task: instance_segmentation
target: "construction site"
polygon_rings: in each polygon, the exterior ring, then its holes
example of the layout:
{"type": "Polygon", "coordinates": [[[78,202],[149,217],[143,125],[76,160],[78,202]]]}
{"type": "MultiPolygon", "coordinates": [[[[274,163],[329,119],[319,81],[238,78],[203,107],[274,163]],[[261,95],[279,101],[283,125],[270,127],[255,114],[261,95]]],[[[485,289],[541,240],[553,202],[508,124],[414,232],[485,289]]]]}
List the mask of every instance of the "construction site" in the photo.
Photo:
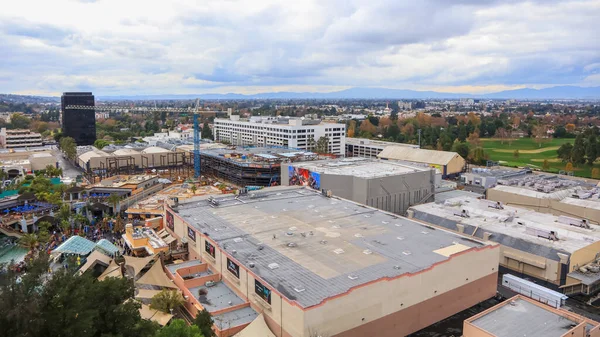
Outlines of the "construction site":
{"type": "Polygon", "coordinates": [[[319,156],[315,153],[299,150],[293,150],[283,147],[253,147],[231,146],[227,148],[205,150],[200,153],[201,161],[201,171],[203,175],[213,176],[219,179],[223,179],[231,183],[241,187],[256,186],[276,186],[281,184],[281,164],[291,162],[317,160],[319,156]]]}

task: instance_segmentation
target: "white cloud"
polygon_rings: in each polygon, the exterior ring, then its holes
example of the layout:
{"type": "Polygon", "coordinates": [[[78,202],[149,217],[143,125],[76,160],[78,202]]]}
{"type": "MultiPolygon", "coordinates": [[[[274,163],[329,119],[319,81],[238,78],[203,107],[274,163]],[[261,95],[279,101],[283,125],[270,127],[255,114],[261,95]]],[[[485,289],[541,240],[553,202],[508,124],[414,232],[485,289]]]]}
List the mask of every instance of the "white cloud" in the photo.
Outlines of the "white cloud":
{"type": "Polygon", "coordinates": [[[600,0],[529,1],[355,0],[298,0],[294,1],[254,0],[189,1],[127,0],[76,1],[72,0],[20,0],[5,4],[0,14],[0,92],[55,92],[86,89],[102,95],[111,94],[197,93],[208,92],[253,92],[257,90],[333,90],[350,86],[380,86],[400,88],[485,91],[495,88],[540,87],[558,84],[588,85],[597,83],[597,73],[600,62],[600,36],[595,29],[600,12],[600,0]]]}

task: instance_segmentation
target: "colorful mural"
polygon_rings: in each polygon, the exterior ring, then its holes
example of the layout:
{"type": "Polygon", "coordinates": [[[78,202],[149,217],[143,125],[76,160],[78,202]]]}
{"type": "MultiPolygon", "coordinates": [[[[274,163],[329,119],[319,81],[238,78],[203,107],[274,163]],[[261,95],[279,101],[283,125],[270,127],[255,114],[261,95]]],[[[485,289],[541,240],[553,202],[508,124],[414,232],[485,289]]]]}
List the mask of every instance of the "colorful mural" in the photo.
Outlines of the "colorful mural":
{"type": "Polygon", "coordinates": [[[320,174],[313,172],[303,168],[296,168],[292,166],[289,166],[289,185],[292,186],[294,185],[299,186],[308,186],[314,189],[320,190],[320,174]]]}

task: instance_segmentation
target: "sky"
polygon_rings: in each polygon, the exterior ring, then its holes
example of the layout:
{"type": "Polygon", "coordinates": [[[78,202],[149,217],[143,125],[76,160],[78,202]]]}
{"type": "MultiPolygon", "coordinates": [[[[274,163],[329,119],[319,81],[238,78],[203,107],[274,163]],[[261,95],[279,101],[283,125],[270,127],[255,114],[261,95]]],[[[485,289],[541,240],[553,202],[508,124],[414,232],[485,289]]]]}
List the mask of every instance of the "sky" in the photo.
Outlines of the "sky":
{"type": "Polygon", "coordinates": [[[50,0],[5,0],[0,9],[0,93],[56,95],[64,91],[91,91],[98,95],[132,95],[271,92],[275,91],[326,92],[355,87],[376,87],[468,93],[485,93],[526,87],[541,88],[559,85],[600,86],[600,0],[323,0],[50,0]]]}

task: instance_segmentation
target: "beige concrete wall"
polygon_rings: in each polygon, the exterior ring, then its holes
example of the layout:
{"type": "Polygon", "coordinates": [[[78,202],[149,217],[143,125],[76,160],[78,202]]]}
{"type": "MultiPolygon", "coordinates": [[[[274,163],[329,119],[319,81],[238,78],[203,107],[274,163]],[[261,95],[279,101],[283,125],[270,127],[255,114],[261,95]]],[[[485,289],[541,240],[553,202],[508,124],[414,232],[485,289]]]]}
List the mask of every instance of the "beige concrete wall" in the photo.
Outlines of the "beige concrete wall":
{"type": "Polygon", "coordinates": [[[589,219],[591,221],[595,223],[600,223],[600,210],[598,209],[588,208],[576,205],[564,203],[559,201],[553,201],[552,206],[553,214],[558,215],[563,215],[585,219],[589,219]]]}
{"type": "Polygon", "coordinates": [[[515,271],[529,275],[540,279],[547,280],[558,285],[560,281],[560,264],[558,261],[552,260],[526,252],[514,249],[510,247],[501,246],[500,251],[500,265],[515,271]],[[541,268],[539,264],[543,264],[545,268],[541,268]]]}
{"type": "Polygon", "coordinates": [[[600,253],[600,242],[596,242],[576,251],[571,255],[570,262],[570,268],[569,266],[570,271],[574,271],[576,268],[581,267],[595,260],[596,255],[600,253]]]}
{"type": "Polygon", "coordinates": [[[445,173],[449,175],[462,172],[463,169],[465,165],[465,161],[462,157],[458,156],[457,156],[451,160],[446,167],[447,172],[445,173]]]}
{"type": "Polygon", "coordinates": [[[551,213],[551,208],[550,199],[541,199],[508,192],[497,190],[492,188],[487,190],[487,199],[495,201],[499,201],[507,205],[519,206],[541,212],[547,213],[551,213]]]}
{"type": "MultiPolygon", "coordinates": [[[[360,326],[414,306],[482,278],[497,273],[499,253],[499,245],[494,245],[478,251],[469,251],[456,254],[448,261],[441,263],[426,271],[413,275],[401,277],[396,279],[379,281],[351,290],[348,294],[331,299],[319,306],[312,308],[306,312],[304,336],[308,336],[308,329],[311,328],[332,336],[360,326]]],[[[415,328],[422,328],[420,322],[412,322],[415,328]]],[[[489,296],[494,296],[495,290],[489,296]]]]}
{"type": "Polygon", "coordinates": [[[56,167],[57,158],[53,156],[49,156],[51,157],[31,157],[29,158],[31,165],[31,169],[34,170],[41,170],[46,168],[46,166],[50,165],[54,167],[56,167]]]}

